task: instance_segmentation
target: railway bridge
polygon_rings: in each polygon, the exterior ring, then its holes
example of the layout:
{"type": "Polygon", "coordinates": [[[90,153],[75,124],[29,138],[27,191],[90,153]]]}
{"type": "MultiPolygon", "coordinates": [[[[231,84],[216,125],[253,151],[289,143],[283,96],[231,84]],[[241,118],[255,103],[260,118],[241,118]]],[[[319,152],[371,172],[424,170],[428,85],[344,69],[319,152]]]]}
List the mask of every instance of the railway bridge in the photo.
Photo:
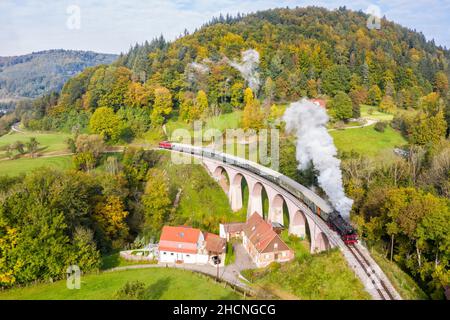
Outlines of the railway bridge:
{"type": "Polygon", "coordinates": [[[207,158],[203,158],[203,164],[208,170],[211,176],[217,181],[228,196],[232,210],[237,211],[242,209],[244,204],[242,185],[244,179],[248,187],[248,196],[247,217],[256,212],[262,216],[269,222],[279,223],[285,226],[284,215],[286,214],[289,222],[288,227],[289,233],[304,238],[305,238],[308,231],[311,245],[310,251],[314,253],[330,249],[339,245],[340,238],[332,231],[328,227],[325,222],[318,217],[304,204],[285,190],[271,182],[263,178],[241,168],[219,161],[207,158]],[[263,193],[266,193],[269,204],[268,213],[265,217],[263,206],[263,193]]]}

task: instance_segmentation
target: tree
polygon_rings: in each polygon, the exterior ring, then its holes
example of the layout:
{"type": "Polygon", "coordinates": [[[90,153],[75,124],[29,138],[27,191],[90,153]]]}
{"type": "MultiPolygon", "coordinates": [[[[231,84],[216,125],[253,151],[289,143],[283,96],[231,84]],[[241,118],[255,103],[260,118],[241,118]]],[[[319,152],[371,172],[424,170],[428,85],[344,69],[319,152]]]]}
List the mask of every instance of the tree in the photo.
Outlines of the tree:
{"type": "Polygon", "coordinates": [[[318,82],[314,79],[311,79],[307,81],[307,93],[309,98],[316,98],[318,94],[317,83],[318,82]]]}
{"type": "Polygon", "coordinates": [[[414,120],[414,125],[409,129],[411,130],[410,141],[411,143],[419,145],[436,144],[445,137],[447,129],[447,124],[442,110],[435,115],[433,116],[428,116],[424,113],[420,113],[416,116],[414,120]]]}
{"type": "Polygon", "coordinates": [[[247,87],[244,92],[244,105],[246,106],[252,104],[253,104],[255,98],[253,92],[251,88],[247,87]]]}
{"type": "Polygon", "coordinates": [[[231,87],[231,104],[234,108],[239,109],[243,108],[242,107],[244,95],[244,86],[243,82],[240,81],[236,81],[231,87]]]}
{"type": "Polygon", "coordinates": [[[206,94],[203,90],[199,90],[195,102],[195,106],[198,111],[198,115],[197,119],[198,119],[205,114],[208,110],[208,99],[206,94]]]}
{"type": "Polygon", "coordinates": [[[38,149],[38,145],[40,144],[36,139],[35,137],[31,137],[29,141],[29,142],[26,143],[27,151],[30,155],[34,158],[38,149]]]}
{"type": "Polygon", "coordinates": [[[103,236],[108,241],[112,241],[114,249],[120,247],[127,236],[129,231],[126,220],[128,213],[124,208],[124,205],[121,199],[117,196],[109,196],[103,201],[98,203],[94,210],[94,220],[96,221],[103,236]]]}
{"type": "Polygon", "coordinates": [[[20,141],[18,141],[14,142],[11,146],[11,149],[17,150],[18,153],[23,154],[25,153],[25,145],[24,143],[20,141]]]}
{"type": "Polygon", "coordinates": [[[434,85],[435,86],[435,90],[443,97],[445,97],[448,91],[449,85],[447,75],[442,71],[436,72],[434,85]]]}
{"type": "Polygon", "coordinates": [[[352,102],[350,98],[345,92],[339,91],[338,91],[334,98],[329,102],[329,106],[332,111],[333,115],[336,119],[343,120],[347,120],[351,118],[353,114],[352,102]]]}
{"type": "Polygon", "coordinates": [[[353,113],[353,118],[358,118],[361,116],[360,107],[361,104],[366,103],[367,99],[368,92],[367,91],[364,87],[360,86],[357,86],[351,90],[349,94],[350,97],[352,101],[353,113]]]}
{"type": "Polygon", "coordinates": [[[368,100],[369,104],[374,105],[379,105],[380,102],[382,98],[382,93],[380,89],[377,85],[372,85],[368,92],[368,100]]]}
{"type": "Polygon", "coordinates": [[[438,93],[434,92],[431,93],[419,99],[419,108],[429,115],[435,115],[440,111],[444,109],[443,107],[443,103],[438,93]]]}
{"type": "Polygon", "coordinates": [[[101,107],[96,109],[94,113],[91,117],[89,124],[90,129],[92,133],[99,134],[103,139],[108,140],[116,141],[120,138],[122,131],[123,125],[120,120],[118,116],[115,114],[113,109],[106,107],[101,107]]]}
{"type": "Polygon", "coordinates": [[[82,152],[75,154],[73,157],[73,161],[74,165],[77,170],[90,171],[94,169],[96,165],[97,161],[97,160],[91,152],[82,152]]]}
{"type": "Polygon", "coordinates": [[[351,74],[348,68],[344,65],[334,65],[323,72],[322,81],[322,86],[326,93],[336,95],[338,91],[348,92],[350,89],[350,84],[351,74]]]}
{"type": "Polygon", "coordinates": [[[382,112],[393,114],[396,110],[396,106],[391,96],[386,96],[388,95],[384,96],[380,103],[379,108],[382,112]]]}
{"type": "Polygon", "coordinates": [[[243,129],[247,130],[252,129],[258,131],[264,126],[264,114],[261,108],[258,100],[254,99],[252,90],[248,87],[245,92],[244,99],[246,103],[243,111],[242,118],[242,125],[243,129]]]}
{"type": "Polygon", "coordinates": [[[76,148],[76,152],[81,153],[87,152],[92,154],[96,159],[104,152],[105,148],[105,146],[103,138],[99,135],[94,135],[82,134],[77,137],[75,144],[76,148]]]}
{"type": "Polygon", "coordinates": [[[180,118],[185,121],[187,122],[191,122],[191,115],[190,113],[192,108],[194,108],[194,94],[189,91],[185,91],[187,92],[182,92],[181,91],[179,100],[180,102],[180,118]]]}
{"type": "Polygon", "coordinates": [[[128,90],[126,94],[126,99],[125,101],[127,105],[134,107],[149,107],[150,105],[150,91],[144,86],[139,82],[131,82],[129,85],[128,90]]]}
{"type": "MultiPolygon", "coordinates": [[[[264,89],[265,97],[270,104],[272,100],[273,100],[276,87],[275,83],[272,79],[271,77],[267,77],[264,85],[264,89]]],[[[242,90],[241,91],[242,93],[242,90]]]]}
{"type": "Polygon", "coordinates": [[[153,231],[158,231],[166,220],[171,203],[169,192],[169,187],[164,172],[155,168],[148,171],[148,179],[145,188],[144,194],[142,197],[142,202],[144,206],[146,224],[151,227],[153,231]]]}
{"type": "Polygon", "coordinates": [[[164,117],[168,115],[172,110],[173,103],[172,102],[172,96],[170,92],[167,88],[163,87],[155,88],[155,100],[152,111],[151,116],[151,121],[153,126],[162,125],[164,122],[164,117]]]}

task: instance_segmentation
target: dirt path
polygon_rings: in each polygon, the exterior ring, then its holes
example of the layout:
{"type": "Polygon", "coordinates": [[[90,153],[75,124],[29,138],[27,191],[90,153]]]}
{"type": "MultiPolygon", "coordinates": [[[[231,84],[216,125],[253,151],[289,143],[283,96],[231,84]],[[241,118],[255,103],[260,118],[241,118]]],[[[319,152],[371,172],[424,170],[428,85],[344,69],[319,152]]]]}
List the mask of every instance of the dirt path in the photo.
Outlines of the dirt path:
{"type": "Polygon", "coordinates": [[[341,129],[328,129],[329,132],[333,131],[340,130],[354,129],[367,127],[372,125],[380,121],[378,120],[367,118],[362,118],[367,121],[367,122],[362,125],[357,126],[345,127],[341,129]]]}

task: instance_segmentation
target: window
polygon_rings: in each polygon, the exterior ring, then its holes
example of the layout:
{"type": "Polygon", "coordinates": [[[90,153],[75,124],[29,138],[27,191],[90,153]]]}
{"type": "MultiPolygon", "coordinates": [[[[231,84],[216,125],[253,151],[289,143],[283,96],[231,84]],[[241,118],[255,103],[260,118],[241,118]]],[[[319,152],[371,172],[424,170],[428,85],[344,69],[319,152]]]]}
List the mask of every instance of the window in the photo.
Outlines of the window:
{"type": "Polygon", "coordinates": [[[274,245],[274,249],[278,249],[278,243],[275,243],[274,245]]]}
{"type": "Polygon", "coordinates": [[[172,257],[174,254],[175,253],[171,253],[172,257]]]}
{"type": "Polygon", "coordinates": [[[189,253],[188,255],[187,253],[186,257],[190,257],[189,253]]]}
{"type": "Polygon", "coordinates": [[[166,255],[166,252],[163,252],[164,255],[166,255]]]}
{"type": "Polygon", "coordinates": [[[286,256],[286,252],[284,250],[282,253],[282,257],[285,257],[286,256]]]}

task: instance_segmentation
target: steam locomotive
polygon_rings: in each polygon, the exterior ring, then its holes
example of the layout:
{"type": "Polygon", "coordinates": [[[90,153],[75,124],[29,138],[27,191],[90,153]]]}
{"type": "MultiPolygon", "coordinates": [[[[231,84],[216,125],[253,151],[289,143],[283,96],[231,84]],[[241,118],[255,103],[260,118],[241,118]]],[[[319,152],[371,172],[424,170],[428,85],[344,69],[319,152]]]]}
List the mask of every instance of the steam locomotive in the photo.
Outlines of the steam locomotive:
{"type": "Polygon", "coordinates": [[[293,180],[271,169],[250,161],[214,150],[209,148],[204,148],[191,145],[181,144],[164,141],[159,143],[159,147],[163,149],[167,149],[209,158],[221,161],[234,166],[240,167],[278,185],[305,204],[313,212],[326,222],[329,227],[340,235],[345,244],[353,244],[358,242],[358,236],[356,230],[335,210],[323,199],[309,189],[293,180]]]}

